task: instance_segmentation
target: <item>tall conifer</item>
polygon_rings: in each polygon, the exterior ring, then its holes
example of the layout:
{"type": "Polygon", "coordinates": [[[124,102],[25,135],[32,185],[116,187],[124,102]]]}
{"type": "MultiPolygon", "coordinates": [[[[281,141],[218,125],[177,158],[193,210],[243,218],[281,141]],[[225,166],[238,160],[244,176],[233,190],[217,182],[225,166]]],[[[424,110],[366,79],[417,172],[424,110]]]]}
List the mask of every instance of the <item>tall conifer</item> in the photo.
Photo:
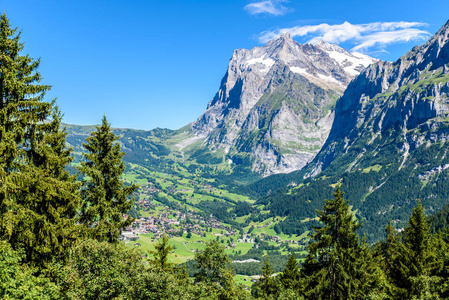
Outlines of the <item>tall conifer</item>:
{"type": "Polygon", "coordinates": [[[169,239],[167,235],[163,233],[163,235],[158,242],[154,245],[155,251],[151,251],[150,253],[152,254],[154,258],[152,262],[162,270],[171,269],[173,269],[173,264],[169,262],[168,261],[168,256],[170,252],[175,248],[169,244],[169,239]]]}
{"type": "Polygon", "coordinates": [[[44,96],[51,86],[38,84],[42,78],[38,70],[40,60],[34,60],[27,55],[21,55],[24,46],[20,39],[21,33],[11,26],[7,17],[4,13],[0,18],[0,237],[8,241],[14,249],[23,248],[26,254],[26,260],[38,264],[43,263],[64,250],[76,236],[75,219],[79,204],[78,183],[64,168],[71,160],[70,151],[65,144],[67,134],[60,130],[61,116],[55,102],[44,102],[44,96]]]}
{"type": "Polygon", "coordinates": [[[295,256],[291,253],[283,271],[279,276],[279,280],[282,285],[284,289],[298,289],[300,285],[300,271],[295,256]]]}
{"type": "Polygon", "coordinates": [[[404,288],[404,281],[409,271],[408,267],[403,264],[403,256],[406,251],[405,247],[400,241],[400,239],[395,232],[395,230],[390,221],[385,230],[386,239],[378,244],[376,248],[376,254],[380,261],[379,265],[383,270],[391,285],[392,294],[400,298],[407,292],[404,288]]]}
{"type": "Polygon", "coordinates": [[[123,215],[129,211],[133,204],[133,200],[129,198],[138,187],[137,185],[125,186],[121,176],[125,170],[125,166],[122,160],[124,154],[121,150],[120,144],[116,142],[118,138],[112,131],[106,117],[103,117],[101,126],[99,126],[83,144],[87,151],[84,155],[86,161],[81,163],[80,171],[86,175],[88,179],[83,182],[83,188],[81,192],[83,201],[80,220],[87,228],[88,235],[100,241],[116,242],[124,228],[132,224],[133,218],[129,216],[123,220],[123,215]]]}
{"type": "Polygon", "coordinates": [[[419,201],[417,206],[415,207],[409,220],[409,224],[405,229],[405,234],[404,238],[405,244],[410,251],[411,256],[413,265],[411,271],[413,275],[420,275],[426,272],[425,267],[426,263],[426,259],[428,258],[429,247],[431,239],[430,230],[430,226],[427,220],[421,201],[419,201]]]}
{"type": "Polygon", "coordinates": [[[430,225],[425,214],[421,201],[418,201],[417,205],[414,209],[410,218],[408,225],[405,229],[404,238],[404,245],[400,263],[406,268],[402,275],[403,277],[399,284],[406,292],[407,297],[417,296],[417,298],[421,297],[426,293],[432,297],[438,292],[432,289],[440,285],[440,277],[438,276],[442,270],[444,265],[444,258],[435,247],[439,240],[439,235],[433,237],[430,233],[430,225]]]}
{"type": "Polygon", "coordinates": [[[350,280],[352,268],[351,262],[355,259],[353,250],[359,248],[359,242],[356,230],[360,227],[360,223],[354,218],[347,203],[344,199],[339,185],[334,192],[334,199],[326,200],[322,211],[317,211],[319,217],[324,226],[314,228],[314,232],[312,235],[313,242],[308,246],[308,258],[305,263],[303,273],[307,275],[310,286],[306,290],[306,297],[329,299],[342,299],[347,298],[354,289],[354,281],[350,280]]]}
{"type": "Polygon", "coordinates": [[[367,278],[368,274],[362,268],[369,267],[375,267],[373,262],[369,259],[369,249],[364,245],[360,245],[358,236],[356,231],[361,225],[353,214],[344,198],[339,185],[334,192],[334,199],[330,200],[325,200],[323,210],[317,212],[323,225],[322,227],[315,227],[312,236],[313,241],[308,245],[308,255],[301,271],[302,276],[305,284],[304,291],[305,298],[316,299],[357,299],[368,290],[377,288],[379,281],[375,278],[367,278]]]}
{"type": "Polygon", "coordinates": [[[269,263],[269,256],[267,255],[264,260],[264,262],[262,268],[262,274],[260,278],[259,279],[259,283],[260,283],[259,287],[262,294],[265,299],[272,297],[276,298],[277,295],[279,291],[278,288],[276,280],[273,277],[273,272],[271,267],[269,263]]]}

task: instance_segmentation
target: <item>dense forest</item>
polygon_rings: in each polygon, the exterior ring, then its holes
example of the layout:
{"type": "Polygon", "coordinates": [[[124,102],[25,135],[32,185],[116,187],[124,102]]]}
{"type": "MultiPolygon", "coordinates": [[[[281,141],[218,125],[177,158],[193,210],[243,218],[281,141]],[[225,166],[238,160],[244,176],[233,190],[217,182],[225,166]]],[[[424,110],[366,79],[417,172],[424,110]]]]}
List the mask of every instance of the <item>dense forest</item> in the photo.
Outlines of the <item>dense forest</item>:
{"type": "MultiPolygon", "coordinates": [[[[316,221],[304,222],[305,219],[316,217],[315,210],[321,208],[319,200],[328,197],[336,183],[340,184],[343,190],[349,192],[347,197],[356,211],[357,217],[364,222],[359,232],[366,234],[368,242],[373,243],[383,238],[383,229],[389,220],[394,220],[393,227],[400,228],[404,227],[414,207],[419,199],[424,203],[427,214],[435,214],[447,204],[449,185],[449,169],[442,170],[439,174],[426,173],[429,168],[431,169],[446,165],[449,161],[445,154],[446,150],[449,146],[449,142],[440,142],[429,145],[421,145],[410,155],[406,164],[401,168],[401,157],[399,149],[400,145],[392,143],[382,148],[383,153],[376,156],[375,160],[371,157],[361,160],[359,168],[350,171],[346,171],[348,163],[351,159],[346,160],[342,159],[336,162],[317,176],[304,179],[305,170],[294,172],[287,174],[271,176],[247,186],[258,199],[257,203],[267,206],[270,211],[269,217],[281,216],[285,218],[277,226],[278,230],[287,234],[301,234],[317,225],[316,221]],[[427,181],[422,178],[421,174],[431,174],[427,181]]],[[[442,211],[438,218],[446,218],[447,212],[444,216],[442,211]]]]}
{"type": "MultiPolygon", "coordinates": [[[[265,257],[261,270],[247,270],[252,273],[258,272],[260,277],[250,291],[235,283],[231,259],[224,251],[224,246],[214,240],[207,242],[204,250],[196,252],[191,269],[171,263],[168,258],[172,248],[166,235],[156,243],[154,252],[142,253],[126,247],[119,239],[121,231],[133,222],[132,216],[122,217],[132,209],[133,201],[130,197],[138,186],[125,184],[121,177],[125,169],[121,148],[105,117],[84,142],[85,153],[78,169],[83,180],[69,173],[67,166],[73,160],[72,151],[66,147],[66,132],[61,129],[61,115],[55,101],[45,102],[44,97],[50,86],[40,84],[39,61],[20,54],[24,48],[19,31],[11,25],[5,13],[0,18],[0,258],[0,298],[5,299],[272,299],[447,299],[449,295],[449,233],[446,218],[437,217],[440,230],[432,232],[421,202],[417,203],[403,231],[398,232],[389,224],[385,229],[385,236],[381,242],[369,244],[357,234],[361,225],[338,184],[333,191],[333,199],[324,201],[324,206],[316,212],[320,221],[316,221],[307,249],[307,255],[300,266],[293,252],[287,261],[281,257],[265,257]],[[271,265],[275,265],[276,276],[271,265]]],[[[224,219],[228,218],[227,208],[201,201],[206,211],[222,211],[224,219]]],[[[238,215],[257,212],[245,203],[237,203],[234,212],[238,215]]],[[[287,201],[284,206],[272,206],[271,210],[286,211],[292,205],[287,201]]],[[[248,252],[247,257],[262,257],[261,249],[248,252]]],[[[324,198],[332,192],[328,184],[319,194],[324,198]]]]}

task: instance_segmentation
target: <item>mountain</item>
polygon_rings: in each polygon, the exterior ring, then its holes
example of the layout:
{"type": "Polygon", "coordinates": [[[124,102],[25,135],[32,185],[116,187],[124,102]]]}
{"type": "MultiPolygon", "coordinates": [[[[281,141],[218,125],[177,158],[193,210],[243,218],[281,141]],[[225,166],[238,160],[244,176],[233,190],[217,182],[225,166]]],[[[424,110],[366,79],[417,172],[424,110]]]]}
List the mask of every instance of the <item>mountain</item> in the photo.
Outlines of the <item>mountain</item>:
{"type": "Polygon", "coordinates": [[[191,126],[191,133],[179,145],[179,149],[193,159],[205,151],[216,152],[230,163],[238,164],[245,163],[251,166],[251,170],[265,175],[289,172],[300,169],[313,159],[326,140],[334,118],[334,105],[352,79],[363,69],[375,60],[361,53],[350,53],[336,45],[321,42],[315,45],[307,44],[302,45],[293,40],[289,34],[285,34],[260,47],[235,50],[229,64],[228,69],[215,96],[209,103],[206,111],[191,126]]]}
{"type": "MultiPolygon", "coordinates": [[[[119,141],[121,148],[126,154],[124,158],[124,162],[138,164],[144,166],[152,170],[157,169],[163,169],[166,162],[172,163],[172,159],[167,158],[171,153],[167,140],[174,134],[173,130],[156,128],[150,131],[114,128],[113,133],[120,137],[119,141]]],[[[63,127],[68,133],[66,140],[68,145],[73,148],[75,164],[83,159],[81,154],[85,151],[83,144],[90,135],[90,133],[96,131],[96,126],[82,126],[78,125],[62,124],[63,127]]]]}
{"type": "MultiPolygon", "coordinates": [[[[406,225],[406,220],[417,200],[421,199],[428,213],[434,213],[449,201],[449,21],[424,45],[415,47],[405,55],[393,63],[378,61],[361,72],[348,86],[344,94],[336,103],[334,121],[326,143],[311,163],[303,170],[284,179],[284,187],[288,184],[295,186],[273,194],[261,200],[268,204],[272,214],[289,216],[282,227],[287,231],[297,225],[305,230],[304,220],[314,216],[314,209],[320,207],[323,199],[328,198],[335,184],[340,183],[348,198],[359,216],[364,222],[363,230],[372,241],[382,237],[384,227],[390,219],[399,230],[406,225]]],[[[267,182],[258,184],[269,186],[267,182]]]]}
{"type": "MultiPolygon", "coordinates": [[[[410,152],[427,142],[446,141],[446,133],[443,128],[448,116],[449,108],[447,101],[449,68],[448,64],[449,60],[448,23],[425,44],[413,49],[394,63],[386,62],[378,62],[372,65],[360,74],[348,87],[344,95],[338,102],[336,109],[336,118],[325,146],[313,164],[311,175],[319,173],[321,169],[325,169],[335,158],[338,153],[345,152],[338,159],[344,159],[355,145],[361,145],[360,141],[369,136],[366,141],[369,146],[384,140],[390,136],[399,136],[401,140],[400,152],[402,159],[400,169],[407,162],[410,152]]],[[[364,158],[366,150],[364,146],[357,160],[351,162],[351,169],[358,166],[358,161],[364,158]]]]}
{"type": "MultiPolygon", "coordinates": [[[[247,222],[281,216],[273,229],[289,234],[301,234],[318,224],[315,209],[321,209],[323,200],[330,197],[336,185],[340,184],[355,213],[363,222],[362,230],[367,236],[368,241],[376,241],[383,237],[385,226],[390,219],[398,230],[403,229],[418,199],[422,200],[428,214],[436,213],[449,201],[449,21],[424,45],[415,47],[395,62],[376,61],[366,68],[369,58],[322,42],[315,45],[300,45],[285,35],[252,50],[241,49],[235,51],[219,90],[197,121],[176,131],[158,129],[147,132],[125,129],[115,130],[126,153],[125,161],[142,165],[152,171],[164,170],[168,174],[180,171],[206,177],[217,186],[224,185],[257,198],[256,206],[263,207],[263,213],[251,215],[247,222]],[[251,170],[265,175],[295,170],[295,172],[272,175],[246,186],[237,185],[253,181],[251,170]]],[[[75,148],[76,160],[80,159],[81,143],[93,127],[68,126],[68,143],[75,148]]],[[[447,214],[437,216],[438,220],[445,219],[447,214]]]]}

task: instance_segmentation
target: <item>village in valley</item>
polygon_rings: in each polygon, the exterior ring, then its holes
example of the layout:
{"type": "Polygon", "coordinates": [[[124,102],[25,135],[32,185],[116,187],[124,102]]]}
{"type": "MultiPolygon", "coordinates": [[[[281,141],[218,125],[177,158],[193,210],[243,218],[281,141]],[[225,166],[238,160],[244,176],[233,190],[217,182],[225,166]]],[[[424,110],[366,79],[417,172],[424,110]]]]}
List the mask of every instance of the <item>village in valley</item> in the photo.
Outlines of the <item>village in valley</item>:
{"type": "Polygon", "coordinates": [[[268,219],[261,222],[254,222],[249,219],[251,214],[236,216],[235,207],[245,202],[253,204],[253,200],[245,196],[232,193],[220,187],[213,186],[213,180],[204,179],[184,172],[177,166],[177,173],[171,174],[156,172],[151,172],[140,166],[129,164],[125,178],[128,183],[139,183],[139,188],[134,194],[135,204],[130,213],[135,219],[134,223],[123,231],[121,238],[128,246],[140,249],[145,252],[154,250],[154,244],[164,235],[168,236],[171,244],[174,248],[170,256],[171,261],[178,263],[183,263],[193,260],[196,251],[204,249],[206,242],[215,239],[224,245],[226,253],[231,256],[234,264],[260,263],[259,255],[249,255],[253,253],[266,253],[267,249],[277,251],[281,254],[286,254],[290,252],[304,253],[307,240],[307,232],[300,236],[292,236],[276,233],[273,227],[277,219],[268,219]]]}

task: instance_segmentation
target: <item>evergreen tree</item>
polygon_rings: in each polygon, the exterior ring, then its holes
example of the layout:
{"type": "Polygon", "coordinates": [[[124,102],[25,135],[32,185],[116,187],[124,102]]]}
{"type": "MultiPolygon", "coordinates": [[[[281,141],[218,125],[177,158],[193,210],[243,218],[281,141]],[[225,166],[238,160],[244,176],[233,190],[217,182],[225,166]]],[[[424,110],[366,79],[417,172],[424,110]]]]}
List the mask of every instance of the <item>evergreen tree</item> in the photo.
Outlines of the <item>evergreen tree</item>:
{"type": "Polygon", "coordinates": [[[418,276],[426,272],[426,261],[428,258],[429,247],[431,239],[430,230],[430,226],[425,215],[424,209],[420,200],[417,206],[415,207],[409,220],[408,226],[405,229],[404,241],[406,246],[410,252],[411,264],[411,276],[418,276]]]}
{"type": "Polygon", "coordinates": [[[300,285],[300,271],[295,256],[291,253],[283,271],[279,276],[279,280],[282,285],[284,289],[298,289],[300,285]]]}
{"type": "Polygon", "coordinates": [[[265,258],[264,263],[262,267],[262,274],[259,280],[260,283],[259,286],[261,293],[264,298],[273,297],[277,298],[276,297],[278,293],[278,287],[276,282],[272,275],[273,275],[273,272],[271,267],[269,263],[269,257],[268,254],[265,258]]]}
{"type": "Polygon", "coordinates": [[[404,245],[400,242],[400,238],[396,234],[394,229],[390,221],[385,230],[386,239],[377,245],[375,256],[380,259],[379,265],[383,270],[391,285],[392,293],[396,297],[401,298],[407,291],[400,287],[404,287],[403,279],[407,276],[408,268],[402,262],[402,256],[405,251],[404,245]]]}
{"type": "Polygon", "coordinates": [[[330,200],[326,200],[322,211],[317,211],[319,217],[324,226],[322,227],[315,227],[312,236],[313,241],[308,247],[308,257],[304,266],[303,274],[308,275],[309,286],[306,290],[306,297],[329,299],[341,299],[348,298],[351,293],[354,289],[354,281],[349,280],[352,276],[351,272],[355,254],[353,250],[359,247],[358,237],[356,231],[361,225],[353,216],[345,200],[339,186],[334,190],[334,199],[330,200]]]}
{"type": "Polygon", "coordinates": [[[324,226],[320,227],[315,227],[312,236],[313,242],[308,245],[308,255],[301,271],[305,283],[304,292],[305,298],[318,299],[357,299],[367,290],[376,288],[376,285],[380,284],[378,278],[367,278],[365,270],[360,270],[361,267],[365,267],[374,264],[368,260],[370,254],[366,248],[360,246],[358,237],[356,230],[361,226],[353,214],[344,198],[339,185],[334,192],[334,199],[330,200],[326,200],[322,211],[317,211],[319,217],[324,226]],[[369,286],[365,286],[365,282],[369,282],[369,286]]]}
{"type": "Polygon", "coordinates": [[[404,245],[400,263],[404,266],[401,278],[397,285],[406,291],[407,297],[416,297],[421,298],[426,297],[435,298],[439,291],[433,289],[440,285],[441,280],[437,275],[442,272],[444,264],[444,254],[438,251],[435,246],[439,244],[438,236],[432,237],[430,233],[430,226],[420,200],[417,206],[415,207],[409,220],[408,226],[405,228],[404,239],[404,245]]]}
{"type": "Polygon", "coordinates": [[[205,249],[201,251],[195,252],[195,260],[198,266],[198,272],[195,276],[195,282],[217,283],[223,286],[222,278],[227,264],[230,263],[230,259],[224,251],[224,247],[219,242],[215,240],[210,240],[206,245],[205,249]]]}
{"type": "Polygon", "coordinates": [[[353,277],[351,280],[355,280],[356,287],[351,296],[354,299],[390,299],[392,295],[392,288],[388,281],[388,277],[380,266],[380,258],[374,255],[374,251],[366,244],[366,237],[364,237],[360,246],[355,251],[355,258],[353,270],[354,270],[353,277]]]}
{"type": "Polygon", "coordinates": [[[75,220],[79,206],[78,185],[75,176],[70,176],[64,167],[72,161],[70,149],[66,149],[66,133],[60,130],[61,115],[54,101],[45,103],[44,96],[51,86],[39,84],[41,76],[37,70],[41,61],[20,55],[25,46],[20,41],[20,32],[10,26],[8,19],[4,13],[0,18],[0,238],[7,240],[16,249],[23,248],[26,255],[24,260],[38,265],[44,263],[67,248],[77,236],[75,220]]]}
{"type": "Polygon", "coordinates": [[[439,294],[442,299],[449,299],[449,244],[446,239],[445,236],[447,233],[447,229],[445,229],[446,232],[442,232],[440,231],[433,235],[432,240],[432,248],[436,256],[441,264],[440,268],[436,270],[435,275],[442,280],[439,285],[439,294]]]}
{"type": "Polygon", "coordinates": [[[169,263],[168,262],[168,256],[170,252],[175,248],[169,244],[169,240],[168,236],[164,234],[160,240],[154,246],[154,247],[156,251],[152,251],[151,254],[153,254],[154,258],[153,262],[159,267],[163,270],[172,268],[173,266],[169,263]]]}
{"type": "Polygon", "coordinates": [[[192,235],[190,227],[187,229],[187,233],[186,238],[189,239],[193,236],[192,235]]]}
{"type": "Polygon", "coordinates": [[[249,299],[248,295],[244,289],[242,285],[236,284],[234,279],[234,275],[231,269],[224,269],[222,275],[222,285],[223,289],[220,290],[218,294],[218,299],[221,300],[238,300],[249,299]]]}
{"type": "Polygon", "coordinates": [[[125,170],[125,166],[122,160],[125,153],[121,152],[120,144],[115,142],[119,139],[112,131],[105,117],[103,117],[101,126],[97,127],[97,131],[92,132],[90,137],[86,139],[87,143],[82,143],[88,152],[84,156],[86,161],[81,163],[80,171],[89,178],[83,182],[83,187],[81,192],[82,198],[81,222],[87,227],[88,235],[100,241],[116,242],[124,228],[132,224],[134,219],[129,216],[123,220],[123,215],[129,211],[133,204],[133,200],[129,199],[132,194],[138,187],[134,184],[130,186],[125,186],[121,176],[125,170]]]}

